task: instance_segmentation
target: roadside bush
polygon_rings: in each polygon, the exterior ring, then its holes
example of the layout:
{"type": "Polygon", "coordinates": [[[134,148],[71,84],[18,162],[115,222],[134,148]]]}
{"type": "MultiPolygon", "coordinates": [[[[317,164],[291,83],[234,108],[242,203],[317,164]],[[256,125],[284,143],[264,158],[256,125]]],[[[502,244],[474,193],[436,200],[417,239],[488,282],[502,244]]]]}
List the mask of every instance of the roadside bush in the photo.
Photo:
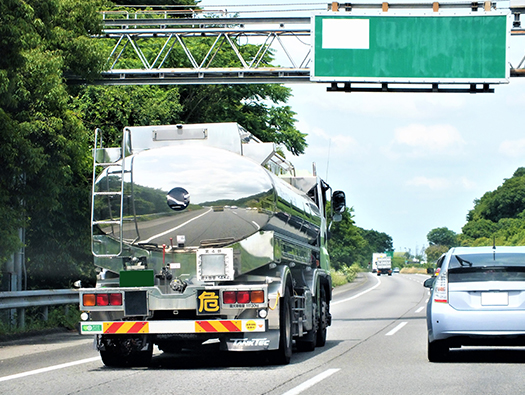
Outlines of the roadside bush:
{"type": "Polygon", "coordinates": [[[12,317],[12,322],[8,322],[9,318],[7,314],[0,315],[0,336],[21,333],[33,332],[59,328],[74,329],[80,320],[80,314],[78,304],[62,306],[49,307],[47,320],[45,320],[43,309],[37,307],[31,308],[27,308],[25,314],[25,328],[18,328],[15,324],[18,320],[17,316],[12,317]]]}
{"type": "Polygon", "coordinates": [[[332,278],[332,282],[334,287],[346,284],[354,281],[358,273],[363,270],[359,264],[356,263],[349,267],[347,266],[342,266],[338,271],[332,270],[331,274],[332,278]]]}

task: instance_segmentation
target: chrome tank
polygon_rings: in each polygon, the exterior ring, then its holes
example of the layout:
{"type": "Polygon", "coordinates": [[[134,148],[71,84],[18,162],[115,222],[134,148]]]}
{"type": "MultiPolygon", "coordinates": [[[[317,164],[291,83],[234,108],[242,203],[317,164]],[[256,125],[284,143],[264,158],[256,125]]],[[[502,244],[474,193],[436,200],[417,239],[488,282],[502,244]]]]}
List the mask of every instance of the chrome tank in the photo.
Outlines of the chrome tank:
{"type": "MultiPolygon", "coordinates": [[[[195,145],[174,145],[141,151],[127,158],[124,185],[124,223],[122,231],[125,247],[120,256],[140,256],[140,251],[146,251],[150,260],[159,261],[161,255],[166,253],[166,249],[190,249],[194,247],[221,247],[233,245],[254,235],[272,232],[304,245],[317,245],[321,223],[321,215],[319,209],[307,195],[279,178],[251,159],[230,151],[209,146],[195,145]]],[[[94,204],[94,217],[95,221],[108,221],[120,210],[120,197],[101,196],[94,204]]],[[[114,249],[119,236],[114,226],[100,224],[94,241],[100,253],[107,253],[114,249]]],[[[95,191],[102,192],[115,190],[120,182],[119,172],[109,167],[100,174],[95,184],[95,191]]],[[[121,270],[121,264],[116,264],[115,259],[98,258],[94,263],[113,271],[121,270]]],[[[162,266],[154,264],[156,271],[162,266]]]]}

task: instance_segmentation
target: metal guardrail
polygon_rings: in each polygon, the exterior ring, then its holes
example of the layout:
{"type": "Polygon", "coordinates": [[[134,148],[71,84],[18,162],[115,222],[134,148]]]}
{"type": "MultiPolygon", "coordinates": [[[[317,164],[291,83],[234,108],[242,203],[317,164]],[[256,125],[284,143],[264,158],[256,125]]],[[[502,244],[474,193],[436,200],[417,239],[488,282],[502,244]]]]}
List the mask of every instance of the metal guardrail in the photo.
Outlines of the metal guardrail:
{"type": "Polygon", "coordinates": [[[4,292],[0,292],[0,310],[24,308],[42,306],[47,306],[65,304],[73,304],[79,302],[79,295],[78,290],[64,289],[58,289],[56,290],[42,290],[24,291],[4,292]]]}

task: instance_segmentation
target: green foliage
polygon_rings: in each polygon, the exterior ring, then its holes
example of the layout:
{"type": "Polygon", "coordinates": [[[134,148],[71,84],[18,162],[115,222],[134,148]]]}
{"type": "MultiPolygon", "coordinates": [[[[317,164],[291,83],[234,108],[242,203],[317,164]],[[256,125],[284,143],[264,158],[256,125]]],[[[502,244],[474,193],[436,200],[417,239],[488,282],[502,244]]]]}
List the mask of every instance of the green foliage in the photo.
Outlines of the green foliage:
{"type": "Polygon", "coordinates": [[[452,247],[457,245],[457,236],[455,232],[445,227],[435,228],[430,231],[427,235],[427,239],[430,245],[433,246],[442,245],[440,246],[452,247]]]}
{"type": "Polygon", "coordinates": [[[481,198],[474,201],[474,208],[467,214],[467,222],[462,229],[462,234],[458,236],[460,244],[466,246],[489,246],[494,244],[499,245],[525,245],[525,168],[518,168],[510,179],[506,179],[502,185],[493,191],[486,192],[481,198]]]}
{"type": "Polygon", "coordinates": [[[74,106],[85,126],[94,131],[96,127],[102,130],[106,146],[120,146],[124,127],[134,126],[175,124],[180,122],[180,114],[183,108],[179,102],[178,88],[168,88],[160,86],[112,86],[108,87],[94,86],[87,86],[74,101],[74,106]]]}
{"type": "Polygon", "coordinates": [[[494,191],[485,193],[481,199],[475,201],[474,209],[469,212],[467,218],[468,222],[484,219],[497,223],[501,218],[517,218],[525,209],[525,168],[518,168],[512,178],[505,180],[503,184],[494,191]]]}
{"type": "Polygon", "coordinates": [[[440,256],[451,248],[459,245],[459,238],[457,234],[453,231],[445,227],[441,227],[432,229],[427,235],[427,239],[429,243],[429,247],[425,251],[427,258],[428,265],[432,265],[440,256]]]}
{"type": "Polygon", "coordinates": [[[334,287],[340,286],[354,281],[358,273],[363,271],[362,267],[358,264],[354,264],[350,267],[346,266],[343,266],[337,271],[333,269],[331,271],[332,283],[334,287]]]}
{"type": "Polygon", "coordinates": [[[333,223],[331,229],[331,234],[328,242],[328,246],[332,267],[337,271],[341,270],[344,266],[349,267],[355,263],[360,261],[359,251],[367,246],[367,244],[360,232],[353,219],[353,209],[347,207],[345,211],[342,215],[342,221],[333,223]]]}
{"type": "Polygon", "coordinates": [[[306,135],[298,131],[294,125],[296,121],[295,114],[289,106],[277,105],[287,101],[291,94],[291,89],[280,85],[270,84],[260,84],[258,85],[242,85],[236,86],[220,85],[198,86],[185,86],[180,88],[181,96],[181,103],[184,108],[181,117],[183,123],[228,122],[237,122],[263,141],[283,144],[293,155],[303,154],[307,146],[306,135]],[[270,106],[268,102],[275,104],[270,106]]]}
{"type": "Polygon", "coordinates": [[[394,255],[392,259],[392,267],[399,267],[400,269],[406,266],[405,264],[407,260],[407,256],[406,258],[405,254],[401,255],[398,253],[394,253],[394,255]]]}
{"type": "MultiPolygon", "coordinates": [[[[184,122],[238,122],[263,140],[281,144],[294,154],[303,153],[306,146],[305,136],[295,128],[294,112],[286,105],[291,89],[277,85],[201,86],[179,87],[155,86],[105,87],[95,86],[67,86],[64,79],[72,75],[92,81],[106,65],[107,57],[114,43],[89,38],[101,31],[100,9],[113,6],[105,0],[4,0],[0,5],[0,166],[0,266],[23,245],[18,236],[19,229],[26,228],[26,256],[29,279],[28,288],[61,288],[80,278],[87,284],[94,279],[94,268],[89,247],[89,210],[91,178],[91,148],[93,144],[93,130],[97,127],[103,128],[106,146],[120,146],[122,129],[126,126],[169,124],[184,122]]],[[[240,61],[230,52],[220,51],[214,59],[214,66],[236,65],[240,61]]],[[[138,207],[159,204],[149,191],[140,191],[138,207]]],[[[204,38],[191,49],[201,60],[209,47],[209,38],[204,38]]],[[[250,59],[259,51],[256,45],[239,45],[238,49],[250,59]]],[[[152,39],[142,47],[148,60],[157,49],[159,43],[152,39]]],[[[179,46],[171,54],[166,64],[177,66],[183,57],[179,46]]],[[[169,1],[171,3],[195,5],[194,0],[169,1]]],[[[130,67],[136,66],[137,59],[130,59],[121,60],[130,67]]],[[[268,64],[272,60],[269,51],[262,62],[268,64]]]]}
{"type": "Polygon", "coordinates": [[[448,246],[442,245],[432,244],[434,245],[429,245],[429,246],[425,251],[425,253],[427,257],[427,262],[432,263],[434,263],[442,254],[447,252],[450,248],[448,246]]]}
{"type": "MultiPolygon", "coordinates": [[[[73,305],[48,307],[48,315],[47,320],[44,320],[44,311],[42,307],[27,308],[25,312],[25,325],[24,329],[13,327],[7,323],[6,319],[0,319],[0,336],[5,335],[10,335],[18,333],[23,333],[40,331],[58,328],[65,328],[70,330],[74,330],[80,319],[80,313],[78,304],[73,305]]],[[[15,314],[14,319],[16,323],[17,318],[15,314]]]]}
{"type": "Polygon", "coordinates": [[[70,96],[64,81],[64,73],[76,73],[89,80],[100,70],[104,59],[93,40],[88,39],[88,35],[100,31],[100,17],[97,11],[103,2],[99,1],[64,0],[30,1],[10,0],[0,4],[0,51],[2,55],[0,63],[0,165],[3,171],[0,180],[0,227],[2,234],[0,245],[3,261],[21,245],[16,236],[19,227],[28,226],[26,241],[28,246],[26,253],[31,287],[41,286],[43,281],[48,287],[67,286],[72,279],[90,271],[86,265],[90,261],[83,228],[86,224],[84,212],[88,211],[89,191],[89,155],[88,134],[69,105],[70,96]]]}

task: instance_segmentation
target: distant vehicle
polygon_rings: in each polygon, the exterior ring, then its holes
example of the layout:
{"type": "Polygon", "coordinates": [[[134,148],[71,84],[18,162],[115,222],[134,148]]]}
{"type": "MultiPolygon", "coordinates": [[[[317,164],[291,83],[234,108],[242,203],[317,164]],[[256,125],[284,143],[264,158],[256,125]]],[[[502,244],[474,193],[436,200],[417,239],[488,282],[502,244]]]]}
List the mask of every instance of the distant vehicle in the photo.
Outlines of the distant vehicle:
{"type": "Polygon", "coordinates": [[[397,267],[396,267],[393,269],[393,273],[399,273],[400,271],[401,270],[397,267]]]}
{"type": "Polygon", "coordinates": [[[385,253],[373,253],[373,257],[372,262],[373,268],[377,269],[377,276],[381,276],[379,275],[384,274],[392,275],[392,272],[391,257],[389,256],[385,253]]]}
{"type": "Polygon", "coordinates": [[[431,362],[445,361],[448,357],[450,348],[460,348],[465,345],[474,346],[525,346],[525,328],[523,321],[525,310],[525,247],[459,247],[451,249],[438,260],[439,274],[426,280],[424,286],[433,290],[427,306],[428,358],[431,362]]]}

